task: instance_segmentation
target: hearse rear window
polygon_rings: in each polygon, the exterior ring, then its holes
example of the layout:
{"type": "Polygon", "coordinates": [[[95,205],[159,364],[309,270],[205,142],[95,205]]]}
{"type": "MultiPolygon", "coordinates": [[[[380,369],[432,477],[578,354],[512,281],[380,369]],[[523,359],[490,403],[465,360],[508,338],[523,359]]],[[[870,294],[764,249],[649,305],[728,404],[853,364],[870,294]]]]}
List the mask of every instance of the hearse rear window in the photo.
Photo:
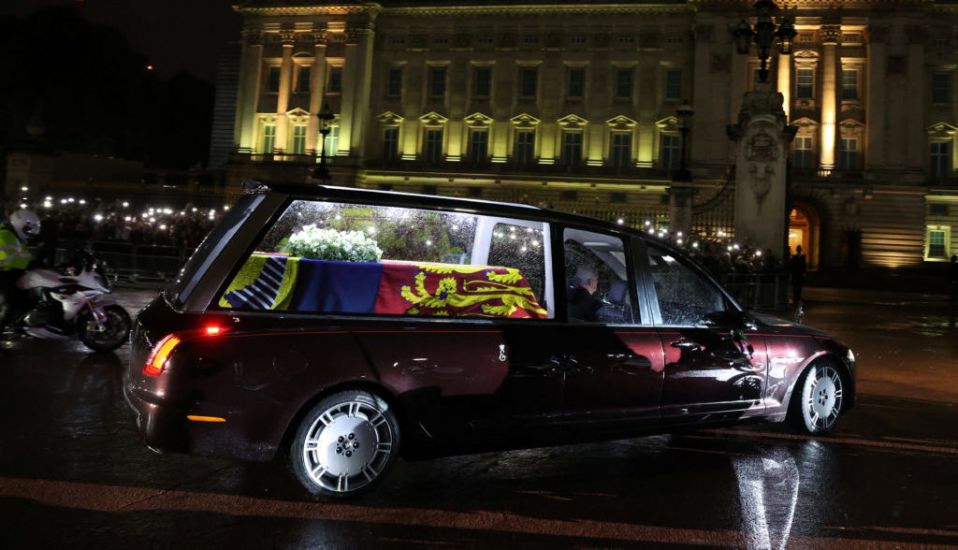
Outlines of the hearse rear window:
{"type": "Polygon", "coordinates": [[[295,200],[267,232],[219,299],[219,307],[236,310],[301,312],[306,313],[390,315],[447,318],[480,318],[541,319],[553,317],[551,252],[547,224],[540,222],[454,212],[396,207],[295,200]]]}

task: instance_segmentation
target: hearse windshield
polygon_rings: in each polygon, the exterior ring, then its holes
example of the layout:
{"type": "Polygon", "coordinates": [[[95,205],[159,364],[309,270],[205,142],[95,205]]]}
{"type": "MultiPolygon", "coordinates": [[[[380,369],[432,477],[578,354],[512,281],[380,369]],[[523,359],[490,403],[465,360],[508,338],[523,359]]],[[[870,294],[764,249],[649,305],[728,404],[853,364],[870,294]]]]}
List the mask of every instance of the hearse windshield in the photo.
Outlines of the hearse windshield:
{"type": "Polygon", "coordinates": [[[454,318],[458,317],[483,318],[541,319],[553,316],[552,254],[549,246],[548,223],[460,212],[374,205],[303,200],[294,200],[244,261],[242,267],[218,299],[219,307],[232,310],[454,318]]]}

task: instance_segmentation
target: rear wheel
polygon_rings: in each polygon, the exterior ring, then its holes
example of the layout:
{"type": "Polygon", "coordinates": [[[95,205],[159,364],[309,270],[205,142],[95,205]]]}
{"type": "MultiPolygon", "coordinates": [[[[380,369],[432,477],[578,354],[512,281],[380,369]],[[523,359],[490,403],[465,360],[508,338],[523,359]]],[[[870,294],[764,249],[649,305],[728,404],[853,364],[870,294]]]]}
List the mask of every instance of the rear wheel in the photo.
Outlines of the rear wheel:
{"type": "Polygon", "coordinates": [[[91,311],[86,311],[77,318],[77,328],[79,339],[91,350],[99,352],[113,351],[125,343],[129,335],[132,323],[129,315],[124,308],[117,305],[112,305],[104,308],[104,320],[97,321],[91,311]]]}
{"type": "Polygon", "coordinates": [[[844,381],[841,374],[835,366],[829,363],[820,363],[811,366],[803,373],[797,382],[792,395],[787,419],[792,428],[799,432],[813,435],[830,433],[834,428],[838,418],[844,409],[844,381]]]}
{"type": "Polygon", "coordinates": [[[290,452],[291,466],[299,482],[314,496],[328,498],[348,497],[367,491],[382,479],[395,461],[400,445],[400,430],[394,411],[383,399],[371,393],[360,391],[344,391],[332,395],[319,402],[306,416],[299,427],[290,452]]]}

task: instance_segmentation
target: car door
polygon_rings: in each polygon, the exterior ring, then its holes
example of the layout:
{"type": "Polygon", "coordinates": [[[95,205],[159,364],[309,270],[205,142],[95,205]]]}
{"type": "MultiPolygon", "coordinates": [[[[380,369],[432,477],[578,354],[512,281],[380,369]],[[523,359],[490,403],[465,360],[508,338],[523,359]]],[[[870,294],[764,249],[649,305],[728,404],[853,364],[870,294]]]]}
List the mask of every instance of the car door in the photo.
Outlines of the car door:
{"type": "Polygon", "coordinates": [[[563,362],[565,381],[563,408],[570,422],[602,422],[612,429],[617,424],[637,429],[657,422],[659,396],[662,388],[664,365],[660,338],[653,327],[646,307],[640,307],[634,268],[635,260],[631,239],[617,234],[567,226],[562,232],[563,273],[557,280],[565,282],[566,298],[560,309],[566,320],[563,340],[566,352],[563,362]]]}
{"type": "Polygon", "coordinates": [[[689,262],[664,248],[649,244],[648,249],[648,286],[654,297],[652,305],[665,357],[665,372],[661,403],[661,416],[664,423],[683,423],[736,417],[759,405],[766,383],[765,341],[741,322],[742,317],[714,283],[689,262]]]}

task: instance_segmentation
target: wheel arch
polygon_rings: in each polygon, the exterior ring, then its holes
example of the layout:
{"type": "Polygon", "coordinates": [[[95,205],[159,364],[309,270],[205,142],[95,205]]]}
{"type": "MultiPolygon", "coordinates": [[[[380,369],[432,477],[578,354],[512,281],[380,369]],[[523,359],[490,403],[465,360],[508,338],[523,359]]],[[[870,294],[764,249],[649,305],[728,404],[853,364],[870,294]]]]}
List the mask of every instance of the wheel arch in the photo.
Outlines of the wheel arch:
{"type": "Polygon", "coordinates": [[[783,406],[784,411],[790,410],[791,402],[795,389],[797,383],[809,369],[820,364],[827,363],[838,368],[839,373],[845,386],[845,390],[843,393],[844,405],[843,412],[847,411],[854,406],[856,399],[856,393],[854,376],[849,367],[844,360],[831,351],[822,351],[808,360],[795,375],[791,381],[785,395],[783,406]]]}

